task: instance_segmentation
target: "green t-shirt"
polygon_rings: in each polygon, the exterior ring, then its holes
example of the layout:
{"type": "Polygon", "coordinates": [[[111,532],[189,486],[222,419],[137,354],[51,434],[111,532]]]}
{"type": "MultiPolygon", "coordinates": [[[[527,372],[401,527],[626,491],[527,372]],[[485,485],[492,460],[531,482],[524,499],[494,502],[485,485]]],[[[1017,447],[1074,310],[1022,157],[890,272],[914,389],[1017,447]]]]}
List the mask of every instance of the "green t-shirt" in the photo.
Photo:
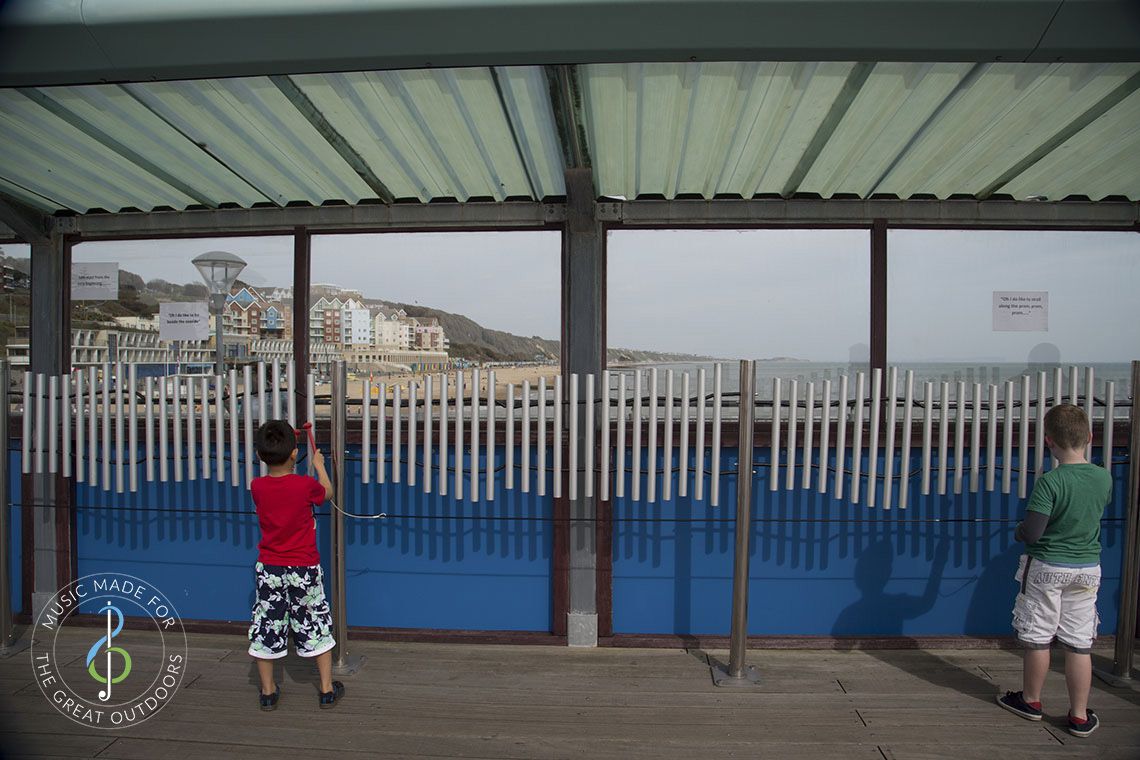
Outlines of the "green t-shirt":
{"type": "Polygon", "coordinates": [[[1027,547],[1027,555],[1045,562],[1071,564],[1088,564],[1100,562],[1100,520],[1112,494],[1112,478],[1105,468],[1088,463],[1060,465],[1037,479],[1026,509],[1050,516],[1047,526],[1039,541],[1027,547]]]}

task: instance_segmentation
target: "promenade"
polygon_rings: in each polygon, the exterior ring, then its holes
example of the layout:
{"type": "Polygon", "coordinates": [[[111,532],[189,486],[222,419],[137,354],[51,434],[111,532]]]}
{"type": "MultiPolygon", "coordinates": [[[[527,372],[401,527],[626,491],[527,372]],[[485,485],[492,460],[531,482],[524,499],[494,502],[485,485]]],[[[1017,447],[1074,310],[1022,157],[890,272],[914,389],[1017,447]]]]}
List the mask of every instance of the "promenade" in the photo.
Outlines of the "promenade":
{"type": "MultiPolygon", "coordinates": [[[[169,758],[275,760],[334,752],[345,758],[726,758],[929,760],[934,758],[1024,760],[1048,758],[1130,760],[1140,757],[1140,692],[1110,688],[1095,680],[1091,702],[1104,724],[1087,740],[1068,736],[1063,727],[1066,700],[1062,675],[1056,667],[1046,686],[1046,720],[1033,724],[1001,711],[992,701],[999,689],[1019,688],[1020,661],[1018,652],[989,650],[923,651],[750,651],[748,660],[759,668],[763,683],[751,689],[719,689],[711,683],[709,659],[723,659],[726,653],[657,649],[535,647],[352,642],[352,652],[368,657],[363,672],[343,679],[348,695],[334,710],[317,710],[314,671],[292,654],[284,663],[280,708],[271,714],[257,711],[254,669],[241,636],[191,634],[187,672],[175,700],[151,719],[127,730],[99,730],[80,726],[55,711],[37,688],[27,652],[0,661],[0,755],[4,758],[169,758]]],[[[84,656],[94,629],[72,628],[60,634],[60,661],[84,656]]],[[[1097,649],[1093,661],[1103,666],[1112,650],[1097,649]]]]}

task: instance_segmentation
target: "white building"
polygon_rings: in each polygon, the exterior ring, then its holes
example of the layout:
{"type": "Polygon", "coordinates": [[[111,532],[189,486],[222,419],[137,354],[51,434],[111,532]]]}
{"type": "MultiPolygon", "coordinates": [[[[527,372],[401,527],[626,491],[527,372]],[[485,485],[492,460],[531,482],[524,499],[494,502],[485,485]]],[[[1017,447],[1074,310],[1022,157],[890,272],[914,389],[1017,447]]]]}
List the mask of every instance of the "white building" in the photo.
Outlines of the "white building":
{"type": "Polygon", "coordinates": [[[365,305],[354,299],[349,299],[343,306],[341,310],[341,342],[343,346],[360,347],[372,346],[372,333],[373,327],[369,310],[365,305]]]}
{"type": "Polygon", "coordinates": [[[411,348],[412,334],[412,327],[408,320],[404,311],[381,307],[376,310],[373,320],[373,328],[372,345],[388,349],[394,349],[407,350],[411,348]]]}

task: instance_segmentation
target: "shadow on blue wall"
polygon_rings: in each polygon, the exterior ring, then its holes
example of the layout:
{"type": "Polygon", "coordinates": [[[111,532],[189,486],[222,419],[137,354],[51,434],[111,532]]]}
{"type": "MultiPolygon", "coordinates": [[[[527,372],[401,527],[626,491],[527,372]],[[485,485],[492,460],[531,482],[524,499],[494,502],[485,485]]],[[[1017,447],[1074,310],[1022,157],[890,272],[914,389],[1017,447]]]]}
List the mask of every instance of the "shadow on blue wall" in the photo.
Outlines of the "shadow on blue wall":
{"type": "Polygon", "coordinates": [[[873,626],[884,636],[902,636],[905,621],[921,617],[932,610],[936,602],[949,552],[949,541],[944,538],[938,541],[929,576],[922,594],[888,593],[886,588],[893,575],[894,547],[888,539],[880,539],[863,550],[855,563],[854,581],[861,597],[841,612],[832,629],[834,635],[849,635],[862,633],[873,626]]]}
{"type": "MultiPolygon", "coordinates": [[[[786,491],[786,469],[780,468],[780,490],[771,492],[767,450],[757,450],[753,495],[749,601],[749,633],[755,635],[1009,635],[1018,546],[1012,533],[1025,505],[1018,497],[1016,461],[1009,495],[1001,492],[1001,471],[996,492],[971,492],[968,463],[960,493],[954,494],[953,462],[948,462],[947,493],[938,496],[938,470],[933,471],[930,495],[922,495],[919,477],[910,477],[907,509],[898,508],[897,490],[891,509],[883,509],[882,482],[876,490],[876,507],[865,506],[868,462],[864,460],[862,504],[850,503],[850,477],[845,478],[843,500],[835,499],[830,481],[827,495],[801,489],[802,468],[796,468],[796,490],[786,491]]],[[[725,454],[719,508],[684,497],[653,505],[625,498],[614,501],[614,626],[617,633],[723,634],[729,631],[736,489],[734,451],[725,454]]],[[[1125,489],[1118,489],[1102,520],[1103,576],[1099,604],[1102,632],[1114,630],[1119,599],[1125,489]]],[[[1126,482],[1126,467],[1118,463],[1113,470],[1117,483],[1126,482]]]]}

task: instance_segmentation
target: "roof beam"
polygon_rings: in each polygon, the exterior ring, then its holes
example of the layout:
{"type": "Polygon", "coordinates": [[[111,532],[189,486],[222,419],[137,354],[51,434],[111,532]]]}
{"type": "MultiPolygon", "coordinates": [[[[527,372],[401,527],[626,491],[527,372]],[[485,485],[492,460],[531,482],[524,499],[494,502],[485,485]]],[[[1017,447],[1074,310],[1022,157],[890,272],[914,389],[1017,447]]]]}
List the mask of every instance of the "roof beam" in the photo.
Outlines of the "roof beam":
{"type": "Polygon", "coordinates": [[[1026,171],[1135,92],[1140,86],[1140,72],[1131,77],[1104,97],[1090,108],[1066,124],[1062,125],[1052,137],[1004,173],[988,186],[975,195],[980,200],[985,200],[1026,171]]]}
{"type": "Polygon", "coordinates": [[[150,160],[113,136],[108,134],[89,121],[76,114],[40,90],[33,88],[21,88],[18,92],[42,108],[123,158],[164,183],[195,200],[199,204],[212,208],[218,205],[208,194],[150,160]]]}
{"type": "Polygon", "coordinates": [[[0,194],[0,221],[14,232],[16,237],[28,243],[47,243],[50,238],[50,217],[35,210],[23,203],[6,195],[0,194]]]}
{"type": "Polygon", "coordinates": [[[522,168],[533,198],[541,200],[542,196],[531,166],[523,149],[520,139],[519,130],[516,126],[512,111],[508,106],[500,73],[499,68],[491,67],[490,73],[497,97],[511,136],[519,162],[522,168]]]}
{"type": "Polygon", "coordinates": [[[449,0],[325,0],[319,3],[235,3],[229,0],[204,0],[44,2],[17,0],[4,4],[0,42],[5,54],[0,86],[70,84],[412,68],[668,61],[1025,61],[1135,61],[1140,53],[1140,17],[1132,0],[971,0],[900,0],[865,2],[846,0],[695,0],[655,3],[638,0],[449,0]]]}
{"type": "Polygon", "coordinates": [[[269,78],[290,103],[294,106],[376,195],[380,199],[385,203],[394,203],[394,197],[383,181],[375,174],[364,159],[334,127],[295,82],[288,76],[273,76],[269,78]]]}
{"type": "Polygon", "coordinates": [[[293,234],[296,227],[306,227],[311,234],[326,232],[407,231],[531,229],[562,223],[565,219],[565,205],[514,201],[499,203],[474,203],[384,204],[270,207],[247,209],[216,209],[138,213],[92,214],[55,218],[56,228],[61,232],[86,238],[206,236],[232,234],[293,234]]]}
{"type": "MultiPolygon", "coordinates": [[[[995,200],[839,200],[774,198],[747,200],[666,200],[602,201],[596,207],[597,220],[619,227],[742,227],[771,225],[809,227],[817,225],[869,227],[875,219],[884,219],[892,226],[925,226],[955,228],[1021,227],[1046,229],[1111,228],[1140,230],[1140,202],[1085,201],[1042,202],[995,200]]],[[[511,202],[497,203],[446,203],[232,209],[82,215],[50,218],[55,231],[88,239],[211,236],[254,234],[293,234],[295,227],[306,227],[311,234],[386,231],[448,231],[540,229],[565,223],[567,215],[565,203],[511,202]]]]}
{"type": "Polygon", "coordinates": [[[839,93],[815,133],[785,185],[781,194],[786,198],[794,195],[838,127],[873,70],[875,64],[863,62],[854,65],[839,93]]]}
{"type": "Polygon", "coordinates": [[[549,86],[550,100],[563,153],[564,168],[569,169],[583,168],[591,166],[591,160],[582,113],[581,92],[577,75],[576,67],[567,65],[544,66],[549,86]]]}
{"type": "Polygon", "coordinates": [[[639,227],[737,227],[773,225],[788,226],[834,225],[869,226],[878,218],[893,226],[982,227],[1081,228],[1095,227],[1140,229],[1140,202],[1083,201],[1044,202],[993,200],[905,200],[883,199],[860,200],[776,199],[744,200],[637,200],[625,202],[603,202],[598,204],[599,219],[616,226],[639,227]]]}

